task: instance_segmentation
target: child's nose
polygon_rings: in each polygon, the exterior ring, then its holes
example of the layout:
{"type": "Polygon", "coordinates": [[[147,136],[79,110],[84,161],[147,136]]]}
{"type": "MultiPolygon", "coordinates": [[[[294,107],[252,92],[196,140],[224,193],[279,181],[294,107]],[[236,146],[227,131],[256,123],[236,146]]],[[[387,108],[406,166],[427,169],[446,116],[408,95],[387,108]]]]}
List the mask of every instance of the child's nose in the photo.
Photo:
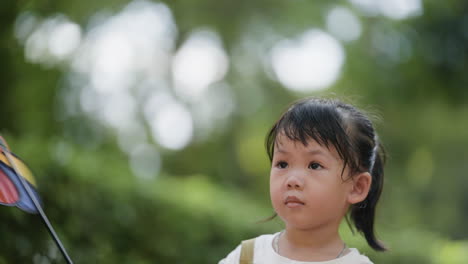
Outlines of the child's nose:
{"type": "Polygon", "coordinates": [[[292,176],[288,177],[286,184],[288,189],[295,189],[302,190],[304,184],[302,180],[296,175],[290,175],[292,176]]]}

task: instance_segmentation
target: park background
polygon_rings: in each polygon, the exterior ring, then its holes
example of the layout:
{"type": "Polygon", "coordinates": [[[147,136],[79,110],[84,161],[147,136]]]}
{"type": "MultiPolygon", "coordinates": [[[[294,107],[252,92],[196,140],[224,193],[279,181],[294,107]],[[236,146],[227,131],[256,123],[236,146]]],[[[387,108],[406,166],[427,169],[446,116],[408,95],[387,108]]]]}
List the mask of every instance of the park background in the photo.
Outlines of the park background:
{"type": "MultiPolygon", "coordinates": [[[[351,247],[358,247],[376,263],[468,263],[468,150],[468,1],[376,0],[325,1],[243,0],[101,1],[22,0],[0,2],[0,79],[0,132],[15,153],[24,159],[35,174],[45,211],[75,263],[217,263],[244,239],[281,230],[280,220],[256,223],[272,214],[268,191],[269,164],[264,147],[264,138],[269,128],[292,101],[307,96],[329,96],[342,98],[375,115],[377,129],[389,155],[384,190],[377,216],[377,234],[392,249],[386,253],[373,252],[358,233],[353,235],[344,224],[341,232],[351,247]]],[[[10,207],[0,207],[0,263],[65,263],[38,216],[10,207]]]]}

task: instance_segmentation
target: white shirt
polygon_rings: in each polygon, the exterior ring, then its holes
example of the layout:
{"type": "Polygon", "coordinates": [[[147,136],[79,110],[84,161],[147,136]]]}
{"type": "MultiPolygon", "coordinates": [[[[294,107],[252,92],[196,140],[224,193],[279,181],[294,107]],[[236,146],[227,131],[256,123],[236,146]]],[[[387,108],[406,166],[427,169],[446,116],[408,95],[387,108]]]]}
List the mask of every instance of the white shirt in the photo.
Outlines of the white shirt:
{"type": "MultiPolygon", "coordinates": [[[[327,261],[317,262],[309,262],[297,261],[289,259],[280,255],[274,250],[272,245],[273,239],[277,234],[271,234],[267,235],[261,235],[255,239],[254,252],[254,264],[373,264],[368,257],[360,254],[358,250],[354,248],[350,248],[350,251],[345,255],[339,258],[327,261]]],[[[238,264],[240,256],[241,246],[239,245],[236,249],[229,254],[225,259],[221,260],[218,264],[238,264]]]]}

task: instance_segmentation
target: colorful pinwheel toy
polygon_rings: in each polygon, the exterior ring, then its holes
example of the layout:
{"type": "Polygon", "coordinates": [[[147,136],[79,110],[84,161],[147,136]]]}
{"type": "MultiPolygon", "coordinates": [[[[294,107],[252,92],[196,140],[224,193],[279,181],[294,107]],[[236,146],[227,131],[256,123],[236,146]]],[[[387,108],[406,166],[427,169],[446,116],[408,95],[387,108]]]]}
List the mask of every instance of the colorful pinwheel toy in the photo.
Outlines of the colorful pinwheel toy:
{"type": "Polygon", "coordinates": [[[5,140],[0,135],[0,204],[10,206],[15,206],[27,212],[32,213],[39,214],[43,222],[46,226],[49,232],[59,248],[67,263],[71,264],[73,263],[55,232],[47,217],[42,209],[41,200],[36,190],[36,185],[35,180],[31,172],[22,160],[17,156],[11,152],[5,140]]]}
{"type": "Polygon", "coordinates": [[[21,182],[21,177],[23,177],[24,182],[28,185],[29,189],[39,203],[41,200],[35,188],[36,184],[35,180],[31,172],[21,159],[14,154],[10,152],[9,148],[4,139],[0,135],[0,146],[1,150],[0,157],[0,204],[11,206],[15,206],[29,213],[38,213],[38,211],[32,200],[21,182]],[[16,173],[17,170],[19,174],[16,173]]]}

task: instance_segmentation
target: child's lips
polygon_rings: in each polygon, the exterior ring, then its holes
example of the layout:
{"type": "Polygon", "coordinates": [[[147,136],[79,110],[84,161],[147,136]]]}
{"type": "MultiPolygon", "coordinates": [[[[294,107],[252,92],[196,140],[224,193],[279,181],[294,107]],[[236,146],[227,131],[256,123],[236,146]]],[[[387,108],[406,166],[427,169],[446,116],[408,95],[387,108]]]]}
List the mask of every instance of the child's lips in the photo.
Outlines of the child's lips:
{"type": "Polygon", "coordinates": [[[288,207],[290,208],[294,208],[305,205],[305,203],[300,200],[300,199],[295,196],[288,196],[285,200],[284,204],[288,207]]]}

